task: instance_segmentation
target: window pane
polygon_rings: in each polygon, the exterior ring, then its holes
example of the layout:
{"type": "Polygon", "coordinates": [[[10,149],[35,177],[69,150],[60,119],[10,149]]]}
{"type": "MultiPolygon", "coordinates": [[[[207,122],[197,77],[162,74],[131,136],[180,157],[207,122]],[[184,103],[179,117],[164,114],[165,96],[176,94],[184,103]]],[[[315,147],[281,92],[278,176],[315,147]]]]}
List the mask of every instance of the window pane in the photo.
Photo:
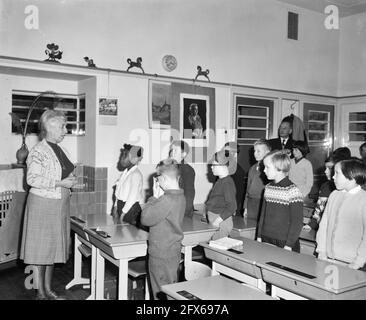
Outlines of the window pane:
{"type": "Polygon", "coordinates": [[[349,123],[349,131],[366,131],[366,123],[349,123]]]}
{"type": "Polygon", "coordinates": [[[85,123],[80,123],[79,126],[79,135],[85,135],[85,123]]]}
{"type": "Polygon", "coordinates": [[[311,132],[309,132],[309,140],[314,141],[321,141],[326,140],[327,134],[327,133],[311,132]]]}
{"type": "Polygon", "coordinates": [[[239,118],[238,121],[238,127],[247,127],[266,128],[267,121],[265,120],[267,119],[261,119],[243,118],[239,118]]]}
{"type": "Polygon", "coordinates": [[[366,141],[366,132],[364,133],[349,133],[349,140],[352,141],[366,141]]]}
{"type": "Polygon", "coordinates": [[[85,111],[80,111],[79,115],[80,119],[81,122],[85,122],[85,111]]]}
{"type": "Polygon", "coordinates": [[[316,122],[313,122],[309,123],[309,130],[326,131],[328,130],[328,123],[320,123],[316,122]]]}
{"type": "Polygon", "coordinates": [[[238,138],[246,138],[255,140],[262,139],[266,139],[266,131],[264,130],[250,130],[244,129],[246,130],[238,130],[238,138]]]}
{"type": "Polygon", "coordinates": [[[86,102],[85,97],[82,98],[81,97],[79,103],[80,109],[85,110],[85,104],[86,106],[85,100],[86,102]]]}
{"type": "Polygon", "coordinates": [[[75,134],[77,131],[77,124],[75,123],[67,123],[66,125],[67,133],[70,134],[75,134]]]}
{"type": "Polygon", "coordinates": [[[238,115],[245,115],[261,117],[266,117],[267,115],[267,109],[265,108],[260,108],[248,106],[244,106],[240,105],[238,107],[238,115]]]}
{"type": "Polygon", "coordinates": [[[349,121],[366,121],[366,112],[352,112],[350,113],[349,114],[349,121]]]}
{"type": "Polygon", "coordinates": [[[68,111],[64,112],[66,119],[67,122],[76,122],[77,120],[77,112],[75,111],[68,111]]]}
{"type": "Polygon", "coordinates": [[[309,111],[309,123],[311,120],[320,121],[328,121],[328,115],[329,113],[313,111],[309,111]]]}

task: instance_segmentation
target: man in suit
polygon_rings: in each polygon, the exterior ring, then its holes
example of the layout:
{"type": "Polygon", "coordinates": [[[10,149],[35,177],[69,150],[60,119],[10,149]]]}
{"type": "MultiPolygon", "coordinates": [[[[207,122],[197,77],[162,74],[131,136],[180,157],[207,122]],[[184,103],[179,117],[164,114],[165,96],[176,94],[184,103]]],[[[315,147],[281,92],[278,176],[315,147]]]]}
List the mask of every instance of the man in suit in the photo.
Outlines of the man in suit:
{"type": "Polygon", "coordinates": [[[291,120],[289,117],[285,117],[282,121],[278,130],[279,137],[277,138],[268,140],[269,143],[271,147],[271,150],[281,150],[286,149],[292,151],[293,145],[293,140],[291,136],[292,130],[292,125],[291,120]]]}

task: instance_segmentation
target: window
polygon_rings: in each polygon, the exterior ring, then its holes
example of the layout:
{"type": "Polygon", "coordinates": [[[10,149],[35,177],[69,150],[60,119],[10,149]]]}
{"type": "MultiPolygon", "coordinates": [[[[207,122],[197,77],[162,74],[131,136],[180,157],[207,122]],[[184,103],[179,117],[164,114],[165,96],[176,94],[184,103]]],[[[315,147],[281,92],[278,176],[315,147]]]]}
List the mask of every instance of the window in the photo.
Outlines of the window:
{"type": "Polygon", "coordinates": [[[320,142],[323,143],[328,141],[331,136],[330,117],[330,112],[313,110],[308,110],[308,138],[310,143],[320,142]]]}
{"type": "Polygon", "coordinates": [[[354,142],[366,141],[366,112],[349,112],[348,121],[348,125],[349,141],[354,142]]]}
{"type": "Polygon", "coordinates": [[[298,19],[299,15],[296,13],[292,12],[288,12],[288,36],[287,34],[288,39],[297,40],[298,40],[298,19]]]}
{"type": "Polygon", "coordinates": [[[268,139],[270,127],[270,105],[273,109],[273,101],[269,100],[265,100],[252,98],[238,98],[237,111],[237,139],[239,144],[247,144],[252,145],[256,140],[261,139],[268,139]]]}
{"type": "MultiPolygon", "coordinates": [[[[42,94],[37,103],[30,116],[30,119],[28,123],[28,133],[38,134],[39,132],[38,123],[41,115],[45,110],[50,108],[53,109],[63,111],[66,117],[66,122],[67,134],[74,135],[85,135],[85,109],[86,105],[85,100],[85,95],[76,95],[54,94],[51,92],[42,94]]],[[[40,92],[20,91],[13,91],[12,96],[12,113],[16,114],[20,119],[23,129],[28,114],[29,108],[36,97],[40,95],[40,92]]],[[[17,129],[12,123],[12,133],[18,133],[17,129]]]]}

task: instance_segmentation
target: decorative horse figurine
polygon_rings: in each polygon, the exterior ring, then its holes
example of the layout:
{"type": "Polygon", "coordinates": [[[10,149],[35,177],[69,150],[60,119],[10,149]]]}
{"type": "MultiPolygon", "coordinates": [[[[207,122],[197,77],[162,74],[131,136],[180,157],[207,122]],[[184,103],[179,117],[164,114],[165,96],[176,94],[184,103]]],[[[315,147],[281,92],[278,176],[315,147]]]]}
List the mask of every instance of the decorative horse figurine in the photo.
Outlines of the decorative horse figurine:
{"type": "Polygon", "coordinates": [[[128,65],[129,63],[129,68],[128,66],[127,70],[128,72],[131,68],[136,67],[142,70],[143,73],[145,73],[143,68],[142,67],[142,58],[140,57],[139,56],[136,60],[136,62],[131,60],[129,57],[127,60],[128,65]]]}
{"type": "Polygon", "coordinates": [[[199,76],[204,76],[210,83],[210,80],[208,76],[209,72],[209,69],[207,69],[204,71],[202,71],[202,67],[201,66],[197,66],[197,74],[194,80],[195,82],[199,76]]]}
{"type": "Polygon", "coordinates": [[[55,62],[59,63],[60,62],[55,60],[57,59],[61,59],[62,58],[62,54],[63,52],[58,50],[59,48],[59,46],[53,43],[49,44],[47,44],[47,46],[48,50],[45,50],[45,53],[50,57],[47,59],[43,61],[55,62]]]}
{"type": "Polygon", "coordinates": [[[93,59],[88,59],[90,58],[86,56],[85,58],[84,56],[84,60],[88,63],[88,67],[93,67],[95,68],[96,66],[93,61],[93,59]]]}

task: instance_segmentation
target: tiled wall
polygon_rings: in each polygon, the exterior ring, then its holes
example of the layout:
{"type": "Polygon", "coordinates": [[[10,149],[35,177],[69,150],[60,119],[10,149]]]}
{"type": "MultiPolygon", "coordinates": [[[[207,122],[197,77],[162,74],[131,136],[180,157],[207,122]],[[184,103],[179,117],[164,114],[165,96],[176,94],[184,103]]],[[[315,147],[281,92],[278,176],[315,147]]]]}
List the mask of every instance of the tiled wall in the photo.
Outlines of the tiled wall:
{"type": "Polygon", "coordinates": [[[72,188],[71,205],[71,215],[92,214],[98,213],[99,214],[105,214],[107,211],[107,168],[97,168],[88,166],[78,165],[74,172],[78,179],[78,184],[84,184],[82,188],[72,188]]]}

